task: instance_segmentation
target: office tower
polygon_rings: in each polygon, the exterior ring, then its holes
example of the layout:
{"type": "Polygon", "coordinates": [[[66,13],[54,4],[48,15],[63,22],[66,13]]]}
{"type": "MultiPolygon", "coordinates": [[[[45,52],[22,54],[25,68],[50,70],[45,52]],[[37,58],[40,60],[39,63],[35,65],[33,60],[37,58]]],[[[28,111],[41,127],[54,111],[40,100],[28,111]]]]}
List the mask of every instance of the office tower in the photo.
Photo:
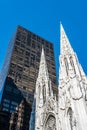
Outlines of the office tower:
{"type": "MultiPolygon", "coordinates": [[[[54,51],[53,44],[35,34],[20,26],[19,25],[16,31],[9,44],[5,61],[2,69],[2,73],[0,81],[0,89],[1,87],[5,88],[2,90],[2,98],[1,102],[2,108],[3,111],[7,111],[10,113],[15,112],[16,109],[20,104],[23,100],[27,100],[25,101],[28,102],[29,106],[31,106],[33,101],[33,97],[34,93],[36,80],[38,72],[41,52],[42,47],[42,45],[45,51],[47,65],[50,79],[51,79],[54,93],[57,95],[57,89],[56,72],[55,68],[54,51]]],[[[30,116],[29,114],[28,121],[30,116]]],[[[30,112],[30,107],[29,110],[30,112]]]]}
{"type": "Polygon", "coordinates": [[[10,119],[9,124],[10,122],[9,130],[25,130],[23,129],[28,130],[29,130],[29,125],[30,125],[29,121],[30,117],[31,108],[28,103],[27,103],[25,99],[20,103],[20,104],[17,108],[16,106],[16,111],[12,113],[10,119]]]}
{"type": "Polygon", "coordinates": [[[0,110],[0,129],[3,130],[8,130],[9,128],[9,122],[10,116],[9,112],[5,111],[7,112],[0,110]]]}

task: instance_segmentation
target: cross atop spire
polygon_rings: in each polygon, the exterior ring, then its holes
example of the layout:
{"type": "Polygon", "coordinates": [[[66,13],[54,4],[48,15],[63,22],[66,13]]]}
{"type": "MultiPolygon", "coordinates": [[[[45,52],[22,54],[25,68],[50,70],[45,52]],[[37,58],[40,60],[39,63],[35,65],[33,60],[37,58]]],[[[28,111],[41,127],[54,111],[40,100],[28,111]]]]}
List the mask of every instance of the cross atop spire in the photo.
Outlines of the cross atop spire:
{"type": "Polygon", "coordinates": [[[49,76],[46,62],[44,51],[43,46],[42,46],[41,59],[40,59],[39,72],[38,76],[39,78],[42,77],[40,78],[48,77],[49,79],[49,76]]]}
{"type": "Polygon", "coordinates": [[[69,40],[67,36],[61,23],[60,24],[60,53],[64,55],[68,54],[72,54],[73,52],[73,50],[70,44],[69,40]]]}

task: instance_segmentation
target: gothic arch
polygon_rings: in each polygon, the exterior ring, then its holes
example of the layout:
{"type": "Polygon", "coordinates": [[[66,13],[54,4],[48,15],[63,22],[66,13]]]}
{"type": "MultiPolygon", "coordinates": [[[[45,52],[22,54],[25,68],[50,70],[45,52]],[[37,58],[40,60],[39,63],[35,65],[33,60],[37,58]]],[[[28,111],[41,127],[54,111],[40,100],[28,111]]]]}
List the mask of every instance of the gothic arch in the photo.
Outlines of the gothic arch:
{"type": "Polygon", "coordinates": [[[68,122],[69,130],[72,130],[72,109],[70,107],[67,112],[68,120],[68,122]]]}
{"type": "Polygon", "coordinates": [[[40,99],[41,88],[40,84],[39,83],[38,90],[38,95],[40,99]]]}
{"type": "Polygon", "coordinates": [[[45,83],[42,87],[42,90],[43,100],[44,104],[46,100],[46,88],[45,83]]]}
{"type": "Polygon", "coordinates": [[[53,113],[49,113],[46,118],[45,122],[44,123],[44,129],[47,130],[56,130],[56,119],[54,114],[53,113]]]}
{"type": "Polygon", "coordinates": [[[67,59],[65,56],[64,61],[66,70],[67,76],[68,74],[69,67],[67,59]]]}
{"type": "Polygon", "coordinates": [[[69,60],[70,58],[70,63],[72,67],[73,68],[75,73],[76,73],[75,70],[74,62],[73,61],[73,57],[71,55],[70,57],[69,60]]]}
{"type": "Polygon", "coordinates": [[[67,112],[68,120],[68,129],[71,130],[76,130],[76,120],[73,112],[71,108],[70,106],[67,112]]]}
{"type": "Polygon", "coordinates": [[[49,92],[49,96],[51,96],[51,90],[50,85],[50,81],[48,81],[49,92]]]}

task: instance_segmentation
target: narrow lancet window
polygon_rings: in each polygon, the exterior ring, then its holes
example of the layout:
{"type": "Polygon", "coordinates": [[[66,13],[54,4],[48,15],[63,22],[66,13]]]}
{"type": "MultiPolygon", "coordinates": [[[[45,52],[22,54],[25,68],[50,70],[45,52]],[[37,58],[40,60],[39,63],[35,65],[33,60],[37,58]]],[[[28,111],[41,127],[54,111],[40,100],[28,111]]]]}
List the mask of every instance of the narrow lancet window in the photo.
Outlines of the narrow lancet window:
{"type": "Polygon", "coordinates": [[[73,109],[69,108],[68,113],[68,117],[70,130],[74,130],[72,128],[72,110],[73,109]]]}
{"type": "Polygon", "coordinates": [[[73,68],[75,73],[76,73],[75,70],[74,61],[73,63],[73,59],[74,58],[70,57],[70,63],[72,67],[73,68]]]}
{"type": "Polygon", "coordinates": [[[44,104],[46,100],[46,88],[44,84],[43,86],[43,100],[44,104]]]}
{"type": "Polygon", "coordinates": [[[67,58],[64,58],[65,65],[67,76],[68,76],[69,65],[68,64],[67,58]]]}
{"type": "Polygon", "coordinates": [[[51,85],[50,87],[50,81],[48,82],[49,92],[49,96],[51,96],[51,87],[50,89],[51,85]]]}
{"type": "Polygon", "coordinates": [[[76,130],[76,120],[74,116],[73,112],[71,108],[69,108],[68,111],[68,120],[69,126],[69,130],[76,130]]]}
{"type": "Polygon", "coordinates": [[[38,91],[38,95],[40,99],[41,88],[39,84],[38,91]]]}

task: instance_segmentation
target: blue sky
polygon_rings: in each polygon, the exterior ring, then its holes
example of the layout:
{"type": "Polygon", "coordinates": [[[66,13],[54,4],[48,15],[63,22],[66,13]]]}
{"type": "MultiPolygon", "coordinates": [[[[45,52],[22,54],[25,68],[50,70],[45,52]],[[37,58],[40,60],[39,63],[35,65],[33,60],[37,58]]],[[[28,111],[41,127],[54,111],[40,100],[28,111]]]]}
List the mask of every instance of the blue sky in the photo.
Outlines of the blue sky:
{"type": "Polygon", "coordinates": [[[77,54],[80,62],[86,73],[87,73],[87,5],[86,0],[0,0],[0,71],[4,60],[4,59],[9,41],[14,33],[17,26],[18,25],[20,25],[37,34],[50,41],[54,43],[55,51],[55,56],[57,67],[57,72],[58,70],[58,61],[60,45],[59,36],[60,38],[59,33],[60,21],[61,21],[67,34],[72,46],[77,54]]]}

